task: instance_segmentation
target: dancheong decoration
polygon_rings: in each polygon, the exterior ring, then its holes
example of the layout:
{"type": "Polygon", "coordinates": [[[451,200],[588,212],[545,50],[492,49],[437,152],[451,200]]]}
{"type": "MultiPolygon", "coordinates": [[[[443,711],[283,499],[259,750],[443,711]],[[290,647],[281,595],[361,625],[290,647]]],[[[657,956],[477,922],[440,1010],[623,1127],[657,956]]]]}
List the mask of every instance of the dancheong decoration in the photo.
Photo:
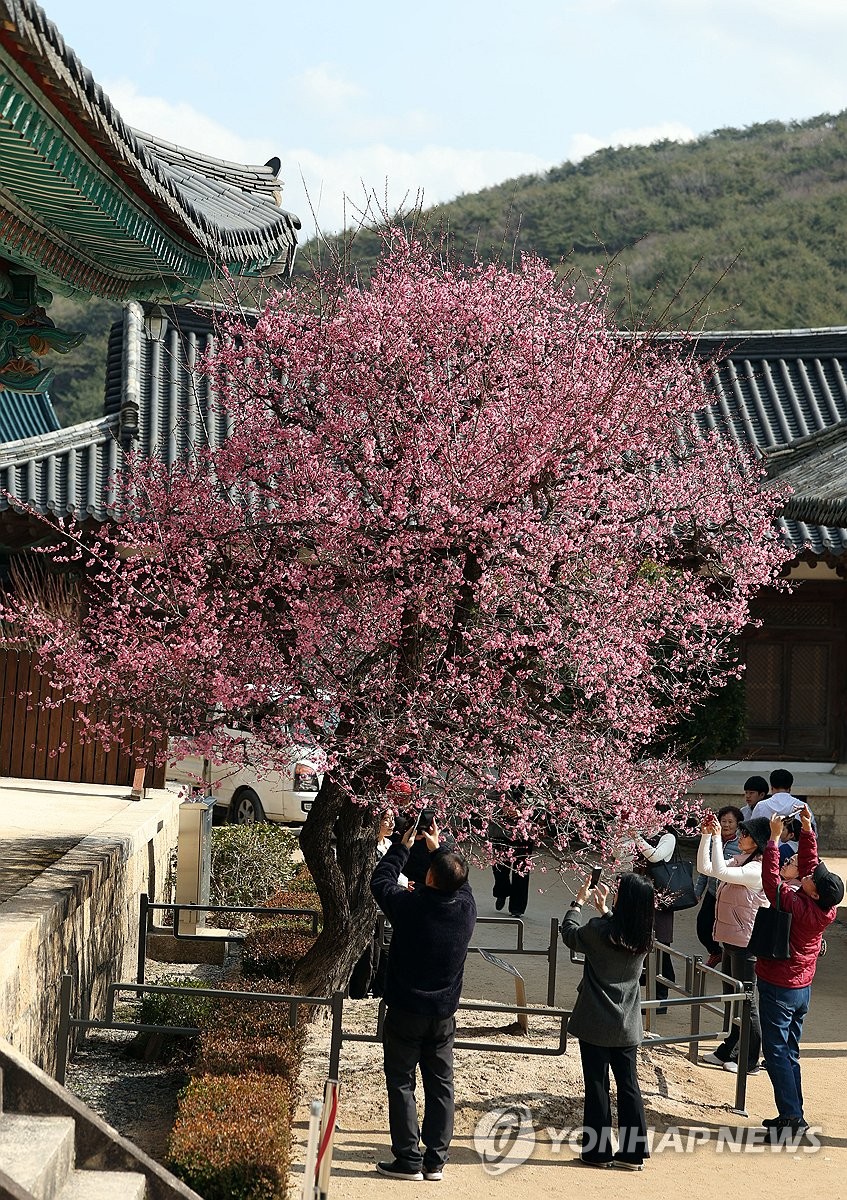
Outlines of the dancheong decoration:
{"type": "Polygon", "coordinates": [[[79,346],[86,334],[78,332],[68,332],[58,329],[45,312],[52,300],[52,293],[39,287],[35,275],[25,272],[0,270],[0,389],[34,394],[46,391],[54,374],[54,368],[42,365],[41,359],[50,352],[67,353],[79,346]]]}

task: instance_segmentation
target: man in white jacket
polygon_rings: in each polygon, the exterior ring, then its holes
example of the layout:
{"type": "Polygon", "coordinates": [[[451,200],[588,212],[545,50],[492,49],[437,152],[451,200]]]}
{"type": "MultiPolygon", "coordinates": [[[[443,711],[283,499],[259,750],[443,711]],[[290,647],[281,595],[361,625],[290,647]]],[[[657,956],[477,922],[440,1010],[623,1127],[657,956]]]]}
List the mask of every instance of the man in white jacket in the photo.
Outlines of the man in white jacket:
{"type": "MultiPolygon", "coordinates": [[[[797,815],[804,806],[804,801],[794,796],[791,791],[795,779],[791,772],[783,768],[777,768],[771,772],[770,777],[771,795],[758,802],[752,809],[752,817],[756,819],[763,818],[769,821],[772,816],[779,815],[783,817],[797,815]]],[[[813,828],[815,828],[814,818],[812,814],[813,828]]]]}

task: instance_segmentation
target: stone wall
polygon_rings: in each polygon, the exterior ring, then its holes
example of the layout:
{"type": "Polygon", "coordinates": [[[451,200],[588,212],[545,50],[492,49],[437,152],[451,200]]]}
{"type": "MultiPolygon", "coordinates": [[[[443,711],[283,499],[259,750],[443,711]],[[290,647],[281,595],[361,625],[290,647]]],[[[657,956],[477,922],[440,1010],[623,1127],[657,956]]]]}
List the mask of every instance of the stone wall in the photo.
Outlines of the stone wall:
{"type": "Polygon", "coordinates": [[[74,980],[73,1017],[101,1017],[109,982],[135,979],[139,895],[145,891],[151,899],[162,901],[169,855],[177,839],[179,798],[166,790],[154,790],[139,802],[129,802],[0,908],[0,1035],[49,1074],[55,1069],[60,980],[68,972],[74,980]]]}
{"type": "Polygon", "coordinates": [[[757,762],[752,761],[741,764],[717,764],[713,773],[695,783],[690,790],[697,801],[716,810],[726,804],[744,805],[743,786],[748,776],[759,775],[766,779],[774,766],[786,767],[795,775],[792,791],[795,796],[806,798],[815,816],[821,855],[847,851],[847,778],[844,767],[830,764],[757,762]]]}

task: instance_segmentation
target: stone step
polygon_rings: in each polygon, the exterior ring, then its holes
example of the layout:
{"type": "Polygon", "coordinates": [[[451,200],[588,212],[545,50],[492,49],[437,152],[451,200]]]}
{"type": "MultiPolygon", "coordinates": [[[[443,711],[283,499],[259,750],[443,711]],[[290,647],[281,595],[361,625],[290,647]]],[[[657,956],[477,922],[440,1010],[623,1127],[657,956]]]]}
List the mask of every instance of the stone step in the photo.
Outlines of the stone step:
{"type": "Polygon", "coordinates": [[[56,1200],[73,1168],[75,1151],[74,1140],[74,1121],[70,1118],[7,1113],[0,1116],[0,1164],[5,1172],[37,1200],[56,1200]]]}
{"type": "Polygon", "coordinates": [[[134,1172],[98,1171],[74,1170],[65,1186],[58,1195],[57,1200],[145,1200],[146,1192],[146,1181],[144,1175],[134,1172]]]}

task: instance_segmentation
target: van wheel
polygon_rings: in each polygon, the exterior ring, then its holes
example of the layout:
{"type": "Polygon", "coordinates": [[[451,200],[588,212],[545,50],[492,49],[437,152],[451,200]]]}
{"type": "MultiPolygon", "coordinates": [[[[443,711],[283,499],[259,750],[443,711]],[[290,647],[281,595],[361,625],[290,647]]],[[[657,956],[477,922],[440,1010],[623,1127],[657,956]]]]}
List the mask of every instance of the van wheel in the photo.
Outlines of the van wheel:
{"type": "Polygon", "coordinates": [[[251,789],[245,789],[237,794],[230,803],[229,816],[230,823],[243,824],[251,824],[265,820],[265,814],[259,797],[251,789]]]}

